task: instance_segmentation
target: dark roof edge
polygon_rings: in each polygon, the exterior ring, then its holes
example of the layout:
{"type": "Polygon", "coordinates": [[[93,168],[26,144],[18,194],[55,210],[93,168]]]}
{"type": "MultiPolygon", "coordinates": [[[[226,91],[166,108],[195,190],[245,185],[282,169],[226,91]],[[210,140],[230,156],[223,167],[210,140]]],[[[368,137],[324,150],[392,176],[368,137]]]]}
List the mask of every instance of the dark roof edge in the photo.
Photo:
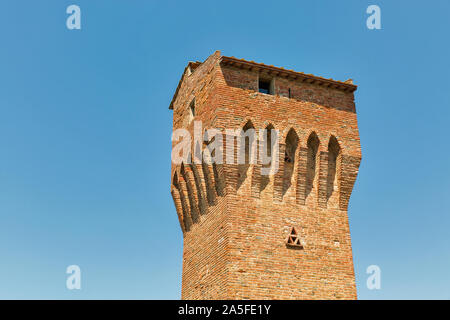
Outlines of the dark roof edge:
{"type": "Polygon", "coordinates": [[[357,85],[353,84],[353,81],[350,79],[344,82],[331,79],[328,79],[310,74],[306,74],[304,73],[273,66],[246,60],[233,57],[222,56],[222,62],[223,64],[245,69],[250,70],[248,69],[255,70],[266,72],[270,75],[285,77],[286,78],[319,85],[327,87],[330,87],[344,91],[353,92],[357,89],[357,85]]]}

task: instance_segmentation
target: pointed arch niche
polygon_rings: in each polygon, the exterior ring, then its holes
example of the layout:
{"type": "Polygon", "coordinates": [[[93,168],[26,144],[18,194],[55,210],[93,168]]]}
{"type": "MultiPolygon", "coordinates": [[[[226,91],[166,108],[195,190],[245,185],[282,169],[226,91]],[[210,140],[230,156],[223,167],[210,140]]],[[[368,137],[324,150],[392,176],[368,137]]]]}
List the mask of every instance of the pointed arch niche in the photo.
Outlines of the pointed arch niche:
{"type": "Polygon", "coordinates": [[[296,153],[298,145],[299,139],[297,134],[293,128],[291,128],[288,133],[285,140],[284,168],[283,177],[283,191],[282,195],[284,196],[291,186],[292,182],[292,178],[294,171],[294,167],[296,159],[296,153]]]}
{"type": "Polygon", "coordinates": [[[340,171],[341,149],[337,140],[334,136],[331,136],[329,141],[328,148],[328,159],[327,182],[327,204],[333,205],[337,205],[337,199],[339,180],[340,175],[339,174],[340,171]]]}
{"type": "MultiPolygon", "coordinates": [[[[251,163],[251,159],[252,145],[253,149],[256,144],[256,136],[254,127],[252,122],[249,120],[243,128],[239,137],[240,141],[243,145],[238,144],[238,151],[237,149],[238,159],[241,155],[244,161],[239,161],[244,163],[238,163],[238,170],[237,189],[239,189],[244,183],[249,175],[248,173],[251,163]],[[240,154],[243,152],[245,154],[240,154]]],[[[255,151],[253,157],[256,153],[255,151]]]]}
{"type": "MultiPolygon", "coordinates": [[[[261,146],[263,151],[265,151],[265,156],[268,158],[272,158],[272,146],[275,142],[274,139],[277,138],[272,136],[272,130],[274,130],[275,129],[273,125],[269,123],[265,129],[263,141],[260,142],[264,145],[262,146],[261,146]]],[[[265,190],[270,181],[270,176],[265,174],[261,176],[261,181],[260,190],[263,191],[265,190]]],[[[273,160],[271,159],[269,163],[265,164],[261,164],[263,168],[268,170],[271,166],[273,160]]]]}
{"type": "Polygon", "coordinates": [[[306,176],[305,197],[306,201],[309,196],[313,194],[313,191],[315,187],[317,178],[318,159],[317,155],[320,142],[316,133],[312,132],[309,137],[307,141],[307,148],[306,171],[306,176]]]}

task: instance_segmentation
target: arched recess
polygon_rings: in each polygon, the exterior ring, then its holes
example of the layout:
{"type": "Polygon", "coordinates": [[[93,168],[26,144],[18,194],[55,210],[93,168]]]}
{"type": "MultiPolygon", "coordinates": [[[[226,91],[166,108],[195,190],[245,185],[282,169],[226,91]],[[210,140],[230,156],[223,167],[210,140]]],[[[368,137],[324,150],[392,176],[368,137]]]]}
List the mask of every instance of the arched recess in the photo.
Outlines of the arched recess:
{"type": "Polygon", "coordinates": [[[202,166],[202,171],[206,187],[206,191],[207,199],[209,205],[214,205],[216,201],[216,195],[214,177],[214,173],[212,167],[212,163],[211,156],[208,149],[207,150],[207,145],[208,144],[204,143],[203,158],[201,166],[202,166]],[[207,160],[207,162],[205,158],[209,159],[207,160]]]}
{"type": "Polygon", "coordinates": [[[293,128],[291,128],[288,133],[285,140],[284,168],[283,177],[283,188],[282,195],[284,196],[291,186],[292,182],[291,182],[294,171],[296,153],[298,145],[299,139],[297,134],[293,128]]]}
{"type": "Polygon", "coordinates": [[[256,136],[254,127],[250,119],[243,128],[239,137],[240,143],[238,143],[238,148],[237,152],[238,158],[238,170],[237,189],[239,189],[248,177],[248,173],[251,163],[252,158],[256,155],[255,149],[256,143],[256,136]]]}
{"type": "Polygon", "coordinates": [[[204,185],[202,184],[203,176],[204,175],[200,175],[200,173],[199,166],[201,170],[201,165],[194,164],[190,164],[191,169],[193,174],[197,192],[198,203],[199,211],[200,209],[200,214],[205,214],[207,210],[207,198],[205,190],[206,189],[204,185]]]}
{"type": "Polygon", "coordinates": [[[317,174],[317,167],[318,169],[317,162],[318,158],[317,155],[319,147],[320,142],[318,137],[316,133],[312,132],[309,137],[307,141],[307,149],[306,172],[306,180],[305,195],[305,199],[309,199],[308,198],[314,188],[317,174]]]}
{"type": "MultiPolygon", "coordinates": [[[[275,129],[273,125],[269,124],[265,129],[263,142],[262,140],[261,142],[262,146],[261,146],[263,151],[265,151],[265,155],[266,157],[271,159],[269,163],[264,164],[263,162],[262,167],[262,168],[267,169],[269,169],[272,164],[272,146],[274,142],[273,139],[276,137],[272,137],[272,130],[274,130],[275,129]]],[[[261,185],[260,187],[261,191],[264,191],[270,181],[270,176],[266,174],[262,174],[261,177],[261,185]]]]}
{"type": "Polygon", "coordinates": [[[190,213],[193,224],[194,223],[198,222],[199,218],[198,200],[198,196],[197,196],[194,178],[191,172],[187,170],[183,162],[180,169],[180,173],[184,180],[185,181],[188,200],[189,201],[190,213]]]}
{"type": "Polygon", "coordinates": [[[334,136],[331,136],[329,141],[328,148],[328,160],[327,183],[327,203],[332,197],[334,198],[337,193],[339,180],[338,182],[339,175],[338,172],[339,172],[340,166],[341,149],[337,140],[334,136]]]}
{"type": "Polygon", "coordinates": [[[189,231],[192,224],[189,218],[187,213],[189,209],[188,209],[186,200],[183,192],[181,187],[179,183],[179,180],[177,172],[175,172],[173,178],[172,183],[175,189],[175,194],[180,197],[181,207],[182,211],[180,212],[181,216],[181,221],[182,219],[184,226],[185,231],[189,231]]]}
{"type": "Polygon", "coordinates": [[[223,168],[223,164],[216,164],[214,161],[212,164],[216,190],[218,196],[224,196],[224,191],[225,187],[224,185],[223,168]]]}

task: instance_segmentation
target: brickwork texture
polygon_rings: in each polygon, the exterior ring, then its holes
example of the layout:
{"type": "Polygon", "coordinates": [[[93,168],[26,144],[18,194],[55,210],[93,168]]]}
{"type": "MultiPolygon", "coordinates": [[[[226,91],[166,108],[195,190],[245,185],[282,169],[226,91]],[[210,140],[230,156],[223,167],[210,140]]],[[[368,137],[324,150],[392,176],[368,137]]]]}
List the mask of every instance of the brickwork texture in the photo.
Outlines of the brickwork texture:
{"type": "MultiPolygon", "coordinates": [[[[354,97],[355,85],[350,81],[341,82],[225,56],[217,51],[203,62],[190,62],[185,69],[170,106],[173,111],[173,130],[185,128],[194,136],[194,123],[201,120],[203,129],[257,129],[271,128],[279,130],[279,169],[274,175],[261,175],[261,163],[229,164],[186,163],[172,164],[171,181],[171,192],[183,234],[182,299],[357,299],[347,208],[361,158],[361,153],[354,97]],[[260,80],[270,81],[270,94],[259,92],[260,80]],[[291,245],[286,241],[294,228],[298,238],[297,245],[291,245]],[[195,102],[195,115],[191,109],[195,102]]],[[[208,141],[192,146],[192,152],[206,147],[208,141]]],[[[224,157],[232,152],[224,143],[224,157]]]]}

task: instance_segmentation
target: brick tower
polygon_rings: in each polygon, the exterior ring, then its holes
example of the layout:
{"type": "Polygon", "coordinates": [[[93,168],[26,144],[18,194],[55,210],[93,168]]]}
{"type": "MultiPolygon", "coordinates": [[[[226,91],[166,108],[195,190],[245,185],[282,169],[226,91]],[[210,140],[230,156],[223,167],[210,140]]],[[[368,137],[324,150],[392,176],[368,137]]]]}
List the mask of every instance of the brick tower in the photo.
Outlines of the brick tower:
{"type": "MultiPolygon", "coordinates": [[[[172,162],[171,191],[184,239],[182,283],[182,299],[357,299],[347,209],[361,158],[360,144],[353,93],[357,87],[349,80],[342,82],[244,60],[223,56],[217,51],[203,62],[189,62],[184,71],[169,108],[173,110],[173,130],[186,129],[192,139],[189,156],[181,163],[172,162]],[[225,158],[238,159],[237,146],[230,143],[235,137],[227,133],[222,140],[224,164],[194,161],[197,155],[219,139],[203,141],[203,132],[214,127],[224,133],[226,129],[242,129],[241,135],[251,129],[275,129],[278,135],[263,134],[256,143],[258,151],[264,143],[272,144],[275,136],[279,144],[277,152],[268,155],[278,159],[278,168],[269,175],[261,175],[261,168],[267,165],[258,159],[255,164],[248,161],[250,139],[245,138],[245,164],[228,163],[225,158]],[[199,122],[201,135],[197,143],[195,137],[199,122]]],[[[177,146],[180,140],[173,140],[173,147],[177,146]]]]}

